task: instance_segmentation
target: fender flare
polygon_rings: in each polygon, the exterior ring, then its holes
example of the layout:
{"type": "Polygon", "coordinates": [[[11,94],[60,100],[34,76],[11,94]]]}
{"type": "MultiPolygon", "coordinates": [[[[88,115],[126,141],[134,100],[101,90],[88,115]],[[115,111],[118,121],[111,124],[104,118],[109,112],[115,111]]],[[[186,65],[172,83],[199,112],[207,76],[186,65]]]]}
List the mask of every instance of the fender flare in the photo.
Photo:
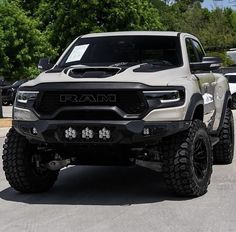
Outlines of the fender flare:
{"type": "MultiPolygon", "coordinates": [[[[217,134],[218,136],[223,126],[225,116],[226,112],[226,110],[228,106],[229,101],[233,100],[232,99],[232,98],[231,94],[229,90],[227,90],[225,94],[224,101],[222,109],[222,112],[220,122],[217,130],[217,134]]],[[[230,108],[232,108],[232,104],[231,102],[230,108]]]]}
{"type": "Polygon", "coordinates": [[[193,94],[190,100],[190,102],[185,116],[185,120],[187,121],[191,121],[193,118],[196,108],[200,105],[204,106],[204,103],[202,95],[200,93],[196,93],[194,94],[193,94]]]}

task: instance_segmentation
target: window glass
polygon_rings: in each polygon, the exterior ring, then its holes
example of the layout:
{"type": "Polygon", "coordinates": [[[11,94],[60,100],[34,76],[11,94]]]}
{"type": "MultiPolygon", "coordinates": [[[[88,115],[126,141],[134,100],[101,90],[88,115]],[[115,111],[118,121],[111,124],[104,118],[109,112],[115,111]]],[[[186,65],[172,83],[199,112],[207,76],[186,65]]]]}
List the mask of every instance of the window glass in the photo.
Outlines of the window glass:
{"type": "Polygon", "coordinates": [[[225,75],[225,76],[228,80],[229,83],[236,83],[236,75],[225,75]]]}
{"type": "Polygon", "coordinates": [[[73,65],[78,65],[78,64],[99,66],[100,65],[111,65],[119,63],[153,63],[173,67],[177,67],[183,65],[182,59],[182,55],[179,38],[176,36],[102,36],[100,37],[82,38],[78,39],[62,60],[59,66],[63,67],[73,65]]]}
{"type": "Polygon", "coordinates": [[[66,63],[70,62],[79,61],[80,61],[82,57],[86,51],[89,45],[90,44],[85,44],[83,45],[75,46],[67,59],[66,63]]]}
{"type": "Polygon", "coordinates": [[[200,60],[201,62],[202,60],[205,55],[203,51],[201,46],[200,45],[196,40],[191,40],[193,41],[193,45],[197,53],[200,60]]]}
{"type": "Polygon", "coordinates": [[[198,62],[198,57],[197,57],[193,47],[190,39],[186,39],[186,43],[188,55],[189,61],[190,63],[194,62],[198,62]]]}

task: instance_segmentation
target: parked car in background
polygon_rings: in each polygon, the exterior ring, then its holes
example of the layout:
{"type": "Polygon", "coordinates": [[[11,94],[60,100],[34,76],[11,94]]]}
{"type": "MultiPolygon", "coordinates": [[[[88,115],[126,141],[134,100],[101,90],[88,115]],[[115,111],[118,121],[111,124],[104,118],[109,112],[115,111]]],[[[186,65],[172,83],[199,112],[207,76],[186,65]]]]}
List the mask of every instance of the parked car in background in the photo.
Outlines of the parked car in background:
{"type": "Polygon", "coordinates": [[[226,52],[227,56],[231,58],[231,59],[234,63],[235,65],[236,63],[236,48],[232,48],[226,52]]]}
{"type": "Polygon", "coordinates": [[[19,80],[15,82],[11,85],[9,85],[1,87],[2,89],[2,105],[7,106],[11,104],[13,104],[17,90],[21,84],[25,83],[26,82],[28,81],[25,79],[21,80],[19,80]]]}
{"type": "Polygon", "coordinates": [[[7,85],[10,85],[10,83],[5,80],[4,77],[0,76],[0,88],[7,85]]]}
{"type": "Polygon", "coordinates": [[[236,108],[236,72],[232,73],[226,73],[225,76],[228,80],[229,85],[231,94],[232,96],[232,105],[235,110],[236,108]]]}

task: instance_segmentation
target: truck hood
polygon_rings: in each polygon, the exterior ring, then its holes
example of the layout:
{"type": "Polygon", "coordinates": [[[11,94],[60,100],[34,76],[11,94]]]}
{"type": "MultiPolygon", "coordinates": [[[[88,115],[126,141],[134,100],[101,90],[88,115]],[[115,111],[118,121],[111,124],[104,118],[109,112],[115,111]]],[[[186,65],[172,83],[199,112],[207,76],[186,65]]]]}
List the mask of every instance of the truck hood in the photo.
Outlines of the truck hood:
{"type": "Polygon", "coordinates": [[[43,83],[71,83],[76,82],[74,83],[83,82],[115,82],[140,83],[145,84],[151,86],[162,86],[173,85],[181,85],[183,82],[183,78],[186,79],[187,75],[185,74],[190,72],[187,67],[181,66],[183,67],[172,68],[152,71],[139,71],[141,66],[137,65],[124,69],[117,67],[102,67],[100,66],[96,67],[92,67],[88,66],[78,65],[79,66],[74,66],[65,69],[61,71],[57,71],[53,72],[52,70],[48,72],[44,72],[40,74],[37,78],[26,83],[21,86],[34,86],[43,83]],[[113,69],[117,69],[118,73],[107,77],[97,78],[92,77],[86,78],[71,77],[70,71],[75,69],[78,70],[94,69],[100,70],[113,69]]]}

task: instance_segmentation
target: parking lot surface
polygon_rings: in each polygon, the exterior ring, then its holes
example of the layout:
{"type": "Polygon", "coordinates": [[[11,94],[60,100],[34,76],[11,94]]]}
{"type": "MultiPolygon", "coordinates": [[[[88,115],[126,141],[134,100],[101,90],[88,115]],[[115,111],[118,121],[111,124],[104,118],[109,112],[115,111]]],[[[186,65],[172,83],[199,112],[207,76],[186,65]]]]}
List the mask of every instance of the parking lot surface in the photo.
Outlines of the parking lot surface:
{"type": "MultiPolygon", "coordinates": [[[[62,170],[54,187],[51,191],[41,194],[21,194],[10,188],[8,183],[5,179],[4,173],[2,169],[2,162],[0,162],[0,231],[9,232],[32,232],[36,231],[53,232],[77,231],[82,232],[158,232],[156,231],[166,232],[236,232],[236,160],[230,165],[224,166],[219,165],[214,167],[212,178],[208,193],[200,198],[190,199],[176,197],[168,192],[165,185],[161,174],[143,168],[91,167],[72,167],[62,170]]],[[[0,136],[0,147],[2,147],[4,139],[4,131],[2,131],[2,136],[0,136]]]]}

